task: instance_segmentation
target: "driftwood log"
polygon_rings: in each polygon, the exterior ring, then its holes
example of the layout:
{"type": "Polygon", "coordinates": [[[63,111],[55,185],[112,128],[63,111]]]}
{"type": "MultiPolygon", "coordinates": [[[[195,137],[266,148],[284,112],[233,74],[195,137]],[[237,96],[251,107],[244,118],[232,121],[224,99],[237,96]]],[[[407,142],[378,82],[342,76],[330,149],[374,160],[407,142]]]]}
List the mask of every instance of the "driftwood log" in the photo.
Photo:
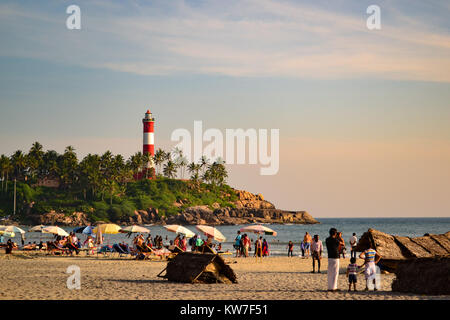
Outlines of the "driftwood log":
{"type": "Polygon", "coordinates": [[[395,273],[397,274],[392,284],[392,290],[398,292],[434,295],[450,295],[450,257],[425,258],[408,259],[399,263],[395,273]]]}
{"type": "Polygon", "coordinates": [[[230,266],[226,264],[222,257],[216,254],[184,252],[176,255],[172,260],[168,262],[166,269],[162,270],[159,276],[166,270],[166,275],[160,277],[166,278],[170,281],[188,283],[237,283],[237,279],[236,275],[230,266]]]}

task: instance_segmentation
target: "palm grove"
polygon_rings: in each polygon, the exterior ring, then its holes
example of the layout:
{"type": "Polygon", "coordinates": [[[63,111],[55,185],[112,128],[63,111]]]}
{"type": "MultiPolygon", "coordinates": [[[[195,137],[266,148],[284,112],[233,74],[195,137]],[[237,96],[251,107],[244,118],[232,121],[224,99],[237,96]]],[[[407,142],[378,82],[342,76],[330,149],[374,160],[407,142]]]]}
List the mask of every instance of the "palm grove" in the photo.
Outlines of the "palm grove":
{"type": "Polygon", "coordinates": [[[109,150],[101,155],[88,154],[79,162],[74,147],[68,145],[62,155],[53,150],[44,151],[40,142],[35,142],[27,154],[19,150],[9,156],[0,155],[0,176],[1,180],[0,201],[0,215],[10,215],[13,210],[13,180],[17,181],[17,214],[22,220],[31,214],[38,214],[53,211],[65,213],[86,212],[91,220],[119,220],[133,215],[136,210],[144,210],[148,208],[157,208],[162,215],[168,215],[180,212],[183,208],[194,205],[212,205],[216,203],[222,206],[232,206],[235,199],[235,192],[225,183],[228,176],[224,163],[220,160],[211,163],[204,155],[198,162],[189,163],[179,148],[169,152],[158,149],[153,157],[138,151],[126,160],[121,154],[113,155],[109,150]],[[45,187],[42,181],[57,181],[56,187],[45,187]],[[156,172],[148,169],[148,164],[153,162],[156,172]],[[134,179],[138,177],[149,178],[154,175],[154,179],[134,179]],[[188,172],[190,180],[184,180],[188,172]]]}

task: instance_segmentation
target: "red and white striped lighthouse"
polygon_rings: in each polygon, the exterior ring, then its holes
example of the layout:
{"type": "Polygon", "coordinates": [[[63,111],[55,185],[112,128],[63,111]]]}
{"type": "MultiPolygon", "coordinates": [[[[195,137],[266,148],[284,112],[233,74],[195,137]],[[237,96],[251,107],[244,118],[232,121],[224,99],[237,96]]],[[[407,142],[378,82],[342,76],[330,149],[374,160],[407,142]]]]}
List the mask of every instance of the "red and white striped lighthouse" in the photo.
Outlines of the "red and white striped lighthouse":
{"type": "MultiPolygon", "coordinates": [[[[154,119],[149,109],[145,114],[145,116],[142,121],[143,123],[143,154],[149,154],[152,158],[155,154],[154,149],[154,119]]],[[[149,167],[153,167],[153,161],[151,161],[149,167]]]]}

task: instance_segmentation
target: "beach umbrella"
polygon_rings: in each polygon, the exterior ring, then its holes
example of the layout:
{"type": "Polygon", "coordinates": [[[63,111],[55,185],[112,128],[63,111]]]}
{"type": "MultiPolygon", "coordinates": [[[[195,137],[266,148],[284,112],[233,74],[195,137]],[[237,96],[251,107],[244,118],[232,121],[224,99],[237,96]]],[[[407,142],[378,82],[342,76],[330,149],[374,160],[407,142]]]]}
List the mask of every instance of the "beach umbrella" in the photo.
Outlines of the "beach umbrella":
{"type": "Polygon", "coordinates": [[[244,227],[240,229],[240,232],[253,232],[253,233],[269,235],[277,236],[277,232],[269,228],[262,225],[252,225],[250,226],[244,227]]]}
{"type": "Polygon", "coordinates": [[[121,229],[120,232],[123,233],[150,233],[150,230],[146,228],[140,226],[134,225],[133,226],[129,226],[121,229]]]}
{"type": "Polygon", "coordinates": [[[121,227],[115,224],[111,224],[101,224],[96,227],[93,229],[93,233],[97,233],[98,230],[100,230],[102,234],[118,234],[121,229],[121,227]]]}
{"type": "Polygon", "coordinates": [[[88,228],[86,227],[88,226],[80,226],[73,229],[74,234],[75,233],[83,233],[84,229],[88,228]]]}
{"type": "Polygon", "coordinates": [[[82,230],[83,235],[84,234],[90,235],[94,234],[93,230],[95,229],[91,226],[88,226],[86,227],[82,230]]]}
{"type": "Polygon", "coordinates": [[[165,225],[164,228],[165,228],[169,231],[174,232],[180,234],[182,234],[186,236],[186,238],[190,238],[195,236],[195,233],[188,229],[182,226],[178,225],[165,225]]]}
{"type": "Polygon", "coordinates": [[[9,226],[0,226],[0,231],[10,232],[17,233],[25,234],[26,232],[20,228],[16,226],[11,225],[9,226]]]}
{"type": "Polygon", "coordinates": [[[11,238],[15,237],[15,233],[13,232],[11,232],[0,230],[0,235],[6,236],[7,237],[11,237],[11,238]]]}
{"type": "Polygon", "coordinates": [[[36,226],[35,226],[29,229],[28,232],[40,232],[42,233],[43,228],[47,227],[43,225],[38,225],[36,226]]]}
{"type": "Polygon", "coordinates": [[[222,242],[226,240],[226,238],[220,231],[213,227],[204,225],[196,225],[196,228],[208,236],[212,237],[215,240],[222,242]]]}
{"type": "Polygon", "coordinates": [[[55,226],[49,226],[42,229],[42,233],[48,233],[55,234],[61,236],[69,236],[69,235],[66,231],[59,227],[55,226]]]}

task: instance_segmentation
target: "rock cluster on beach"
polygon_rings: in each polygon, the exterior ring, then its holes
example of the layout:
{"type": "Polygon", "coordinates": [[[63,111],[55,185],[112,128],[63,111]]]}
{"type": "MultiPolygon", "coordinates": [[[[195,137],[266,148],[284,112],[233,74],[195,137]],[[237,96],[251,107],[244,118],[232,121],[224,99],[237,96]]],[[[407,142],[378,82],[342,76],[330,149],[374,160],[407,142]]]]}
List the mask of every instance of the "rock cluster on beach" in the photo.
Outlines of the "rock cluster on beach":
{"type": "Polygon", "coordinates": [[[450,231],[445,234],[428,234],[424,236],[411,238],[402,236],[390,235],[374,229],[370,229],[362,235],[358,243],[356,250],[359,251],[363,251],[371,246],[373,246],[382,257],[381,263],[388,269],[395,270],[397,267],[400,261],[411,259],[441,257],[450,255],[450,231]]]}
{"type": "MultiPolygon", "coordinates": [[[[134,216],[128,217],[119,221],[113,221],[122,225],[145,224],[159,224],[161,225],[170,224],[194,225],[198,224],[231,225],[253,223],[276,223],[313,224],[320,223],[305,211],[287,211],[278,209],[271,203],[265,200],[261,194],[253,194],[247,191],[239,190],[235,190],[238,199],[233,203],[234,207],[221,207],[217,202],[210,206],[205,205],[193,206],[183,209],[181,213],[165,217],[157,208],[149,208],[146,210],[139,210],[135,211],[134,216]]],[[[35,223],[47,225],[64,225],[77,226],[86,225],[89,221],[87,214],[80,212],[75,212],[69,215],[52,211],[33,218],[35,223]]]]}

